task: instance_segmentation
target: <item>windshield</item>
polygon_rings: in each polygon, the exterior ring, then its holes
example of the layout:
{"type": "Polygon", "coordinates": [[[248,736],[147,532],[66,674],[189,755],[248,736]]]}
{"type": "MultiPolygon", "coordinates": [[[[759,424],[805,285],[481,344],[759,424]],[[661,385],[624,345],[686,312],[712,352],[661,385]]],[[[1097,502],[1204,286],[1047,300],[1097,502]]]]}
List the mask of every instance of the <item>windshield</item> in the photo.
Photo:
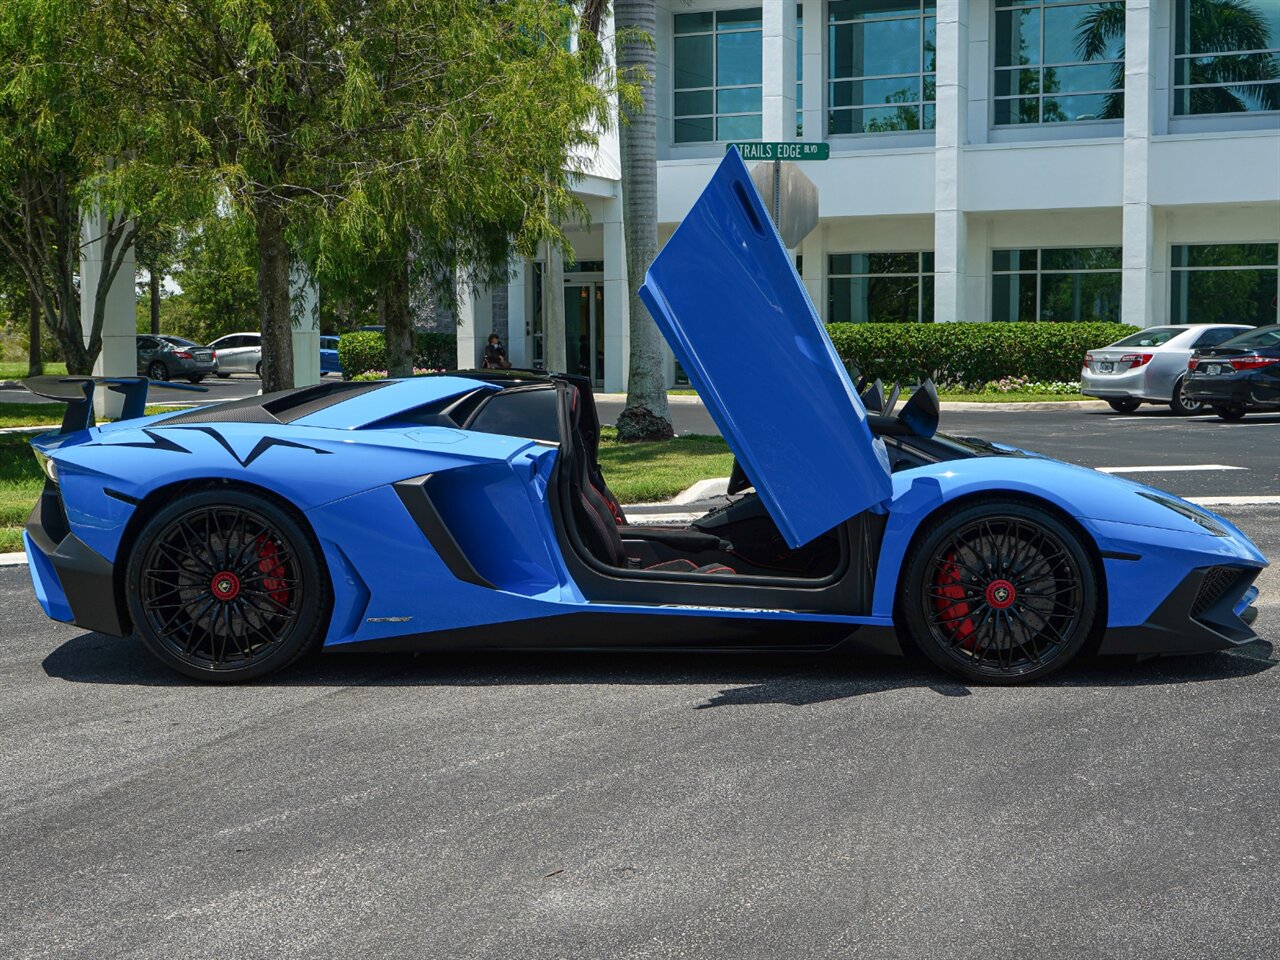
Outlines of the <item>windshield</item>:
{"type": "Polygon", "coordinates": [[[1168,326],[1170,327],[1156,327],[1147,329],[1115,342],[1109,346],[1116,347],[1157,347],[1166,343],[1187,329],[1182,327],[1168,326]]]}
{"type": "Polygon", "coordinates": [[[1280,346],[1280,325],[1272,325],[1244,333],[1226,341],[1219,345],[1220,348],[1234,348],[1251,349],[1268,348],[1280,346]]]}

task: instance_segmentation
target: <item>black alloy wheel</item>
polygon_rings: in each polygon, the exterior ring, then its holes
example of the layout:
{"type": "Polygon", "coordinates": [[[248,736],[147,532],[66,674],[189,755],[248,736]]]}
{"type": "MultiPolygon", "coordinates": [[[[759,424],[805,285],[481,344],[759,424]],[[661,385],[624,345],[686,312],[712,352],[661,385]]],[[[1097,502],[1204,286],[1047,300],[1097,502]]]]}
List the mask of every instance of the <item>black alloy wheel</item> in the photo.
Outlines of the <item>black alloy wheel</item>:
{"type": "Polygon", "coordinates": [[[1132,413],[1138,409],[1140,405],[1140,401],[1132,398],[1123,398],[1121,399],[1113,399],[1107,401],[1109,405],[1115,412],[1125,414],[1132,413]]]}
{"type": "Polygon", "coordinates": [[[1093,564],[1075,534],[1047,511],[1018,501],[986,501],[961,509],[931,524],[907,561],[898,611],[914,644],[936,665],[967,680],[991,684],[1021,683],[1040,678],[1068,663],[1088,642],[1099,614],[1097,580],[1093,564]]]}
{"type": "Polygon", "coordinates": [[[167,367],[162,361],[157,360],[152,362],[147,369],[147,375],[149,379],[159,381],[166,381],[169,377],[167,367]]]}
{"type": "Polygon", "coordinates": [[[1221,420],[1230,422],[1240,420],[1246,415],[1247,409],[1244,404],[1236,402],[1218,403],[1213,404],[1213,411],[1221,420]]]}
{"type": "Polygon", "coordinates": [[[1171,409],[1176,415],[1187,416],[1199,414],[1204,412],[1206,405],[1203,401],[1186,398],[1183,392],[1183,388],[1185,384],[1185,378],[1179,378],[1174,385],[1171,397],[1171,409]]]}
{"type": "Polygon", "coordinates": [[[291,513],[255,493],[231,490],[210,490],[177,499],[149,521],[130,554],[127,575],[129,609],[136,632],[150,651],[166,664],[193,678],[218,682],[234,682],[256,678],[286,667],[321,642],[331,601],[329,585],[312,538],[291,513]]]}

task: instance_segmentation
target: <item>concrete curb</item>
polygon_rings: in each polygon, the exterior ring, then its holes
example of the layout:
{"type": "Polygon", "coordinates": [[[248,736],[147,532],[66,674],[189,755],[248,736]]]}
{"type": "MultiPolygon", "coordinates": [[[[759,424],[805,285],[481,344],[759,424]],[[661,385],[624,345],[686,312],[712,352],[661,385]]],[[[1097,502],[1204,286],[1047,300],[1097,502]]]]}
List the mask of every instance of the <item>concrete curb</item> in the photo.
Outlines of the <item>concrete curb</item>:
{"type": "Polygon", "coordinates": [[[0,567],[20,565],[26,565],[28,561],[25,551],[19,552],[0,553],[0,567]]]}
{"type": "Polygon", "coordinates": [[[1008,412],[1025,411],[1048,411],[1065,409],[1080,410],[1098,410],[1111,409],[1106,401],[1099,400],[1067,401],[1003,402],[942,401],[940,405],[942,412],[953,411],[1004,411],[1008,412]]]}

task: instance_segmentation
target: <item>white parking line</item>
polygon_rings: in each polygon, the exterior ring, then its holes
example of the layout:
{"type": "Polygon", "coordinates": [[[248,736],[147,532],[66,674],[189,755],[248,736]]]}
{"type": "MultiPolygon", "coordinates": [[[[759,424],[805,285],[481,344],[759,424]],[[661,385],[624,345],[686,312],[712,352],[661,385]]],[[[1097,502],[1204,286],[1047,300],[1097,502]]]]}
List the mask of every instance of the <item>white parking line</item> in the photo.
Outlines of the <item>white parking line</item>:
{"type": "Polygon", "coordinates": [[[1100,467],[1094,468],[1101,472],[1115,474],[1146,473],[1164,473],[1183,472],[1248,470],[1249,468],[1231,465],[1213,464],[1194,464],[1192,465],[1160,465],[1138,466],[1120,466],[1100,467]]]}

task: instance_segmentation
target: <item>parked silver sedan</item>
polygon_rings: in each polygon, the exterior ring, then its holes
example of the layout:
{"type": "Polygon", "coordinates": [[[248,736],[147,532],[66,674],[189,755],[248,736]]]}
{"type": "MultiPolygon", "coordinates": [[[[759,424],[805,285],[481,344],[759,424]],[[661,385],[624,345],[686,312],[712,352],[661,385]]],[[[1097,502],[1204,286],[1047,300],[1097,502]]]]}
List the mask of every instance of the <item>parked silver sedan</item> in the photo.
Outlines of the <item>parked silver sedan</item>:
{"type": "Polygon", "coordinates": [[[1183,397],[1182,388],[1187,371],[1187,364],[1193,350],[1214,346],[1250,329],[1250,325],[1196,324],[1151,327],[1102,348],[1092,350],[1086,354],[1081,375],[1081,392],[1085,395],[1105,399],[1116,412],[1131,413],[1144,403],[1169,405],[1179,416],[1203,412],[1205,404],[1183,397]]]}

